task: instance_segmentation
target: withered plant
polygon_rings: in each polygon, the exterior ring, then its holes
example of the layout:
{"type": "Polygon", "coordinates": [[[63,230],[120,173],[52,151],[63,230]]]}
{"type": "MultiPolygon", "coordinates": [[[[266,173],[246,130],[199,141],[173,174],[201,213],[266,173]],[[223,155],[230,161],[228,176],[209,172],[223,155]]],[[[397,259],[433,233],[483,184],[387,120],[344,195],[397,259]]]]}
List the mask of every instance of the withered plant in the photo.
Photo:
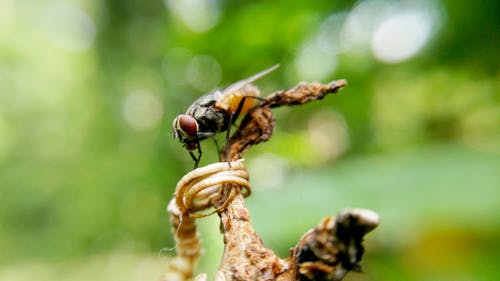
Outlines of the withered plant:
{"type": "MultiPolygon", "coordinates": [[[[217,213],[220,218],[222,235],[225,246],[220,265],[215,277],[216,281],[246,280],[341,280],[349,270],[361,271],[361,260],[364,250],[362,244],[363,236],[378,226],[379,218],[375,212],[363,209],[350,209],[342,211],[336,216],[325,217],[316,227],[305,233],[291,250],[289,258],[283,259],[275,255],[272,250],[266,248],[253,228],[249,213],[244,200],[253,191],[248,180],[249,176],[244,165],[243,154],[252,146],[268,140],[272,135],[275,125],[275,120],[271,109],[276,107],[298,105],[323,98],[329,94],[336,93],[347,84],[345,80],[339,80],[326,84],[302,82],[292,89],[275,92],[262,100],[246,114],[235,133],[231,136],[221,154],[222,162],[211,164],[191,171],[180,180],[168,208],[172,225],[172,232],[175,238],[177,256],[170,261],[166,272],[162,277],[163,281],[179,281],[191,279],[201,251],[199,235],[196,230],[195,219],[217,213]]],[[[201,281],[208,279],[204,273],[194,278],[201,281]]]]}

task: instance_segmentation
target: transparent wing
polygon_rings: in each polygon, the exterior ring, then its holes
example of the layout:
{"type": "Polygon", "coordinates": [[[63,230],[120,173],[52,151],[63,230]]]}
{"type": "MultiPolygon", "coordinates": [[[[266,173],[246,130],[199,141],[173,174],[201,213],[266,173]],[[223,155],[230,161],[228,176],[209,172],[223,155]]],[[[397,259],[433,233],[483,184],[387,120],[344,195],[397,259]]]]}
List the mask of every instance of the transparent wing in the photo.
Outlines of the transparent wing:
{"type": "Polygon", "coordinates": [[[246,86],[252,83],[266,75],[275,70],[281,65],[277,64],[273,66],[254,75],[243,80],[241,80],[229,86],[222,91],[222,94],[225,95],[233,93],[240,90],[246,86]]]}

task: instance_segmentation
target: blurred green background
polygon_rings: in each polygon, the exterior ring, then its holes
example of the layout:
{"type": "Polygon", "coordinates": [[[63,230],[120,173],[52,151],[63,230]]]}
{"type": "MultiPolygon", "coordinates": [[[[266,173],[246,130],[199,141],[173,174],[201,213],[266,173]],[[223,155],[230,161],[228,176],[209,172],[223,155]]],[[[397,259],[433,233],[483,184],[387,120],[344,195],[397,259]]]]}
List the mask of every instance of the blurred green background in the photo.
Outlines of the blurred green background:
{"type": "MultiPolygon", "coordinates": [[[[347,207],[371,208],[381,215],[382,225],[366,238],[365,272],[349,274],[346,280],[499,280],[500,247],[500,2],[493,0],[476,2],[443,0],[277,1],[170,0],[158,1],[120,0],[33,1],[0,0],[0,280],[157,280],[173,251],[166,206],[177,182],[193,165],[188,153],[171,136],[172,120],[199,96],[216,87],[230,84],[279,62],[281,68],[257,82],[264,94],[296,85],[300,81],[348,79],[349,85],[337,95],[304,106],[276,109],[277,124],[273,138],[245,154],[255,193],[247,200],[256,229],[268,246],[284,258],[303,233],[318,223],[321,218],[347,207]]],[[[216,216],[199,221],[205,251],[199,271],[214,273],[223,250],[216,216]]],[[[202,143],[205,152],[202,165],[218,160],[212,141],[202,143]]]]}

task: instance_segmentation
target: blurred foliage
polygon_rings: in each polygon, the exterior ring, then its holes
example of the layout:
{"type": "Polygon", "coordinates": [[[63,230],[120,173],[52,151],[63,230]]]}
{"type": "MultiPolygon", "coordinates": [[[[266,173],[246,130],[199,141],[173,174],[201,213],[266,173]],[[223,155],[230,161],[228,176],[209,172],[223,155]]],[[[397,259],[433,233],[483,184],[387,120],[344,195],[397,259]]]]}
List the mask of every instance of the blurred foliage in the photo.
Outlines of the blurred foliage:
{"type": "MultiPolygon", "coordinates": [[[[335,96],[300,107],[277,109],[277,128],[272,140],[249,151],[247,161],[255,191],[248,201],[257,230],[269,246],[285,257],[299,236],[321,219],[345,207],[367,207],[381,213],[383,225],[367,238],[366,273],[349,275],[347,280],[496,280],[498,275],[500,220],[500,78],[498,64],[500,57],[500,1],[489,0],[476,4],[450,0],[404,1],[375,0],[355,1],[263,1],[181,0],[29,1],[0,0],[0,280],[95,280],[125,279],[146,280],[160,274],[166,249],[173,246],[165,207],[179,178],[193,167],[189,155],[171,137],[171,121],[198,97],[215,87],[228,85],[279,62],[282,68],[257,82],[264,94],[296,85],[301,80],[349,79],[348,87],[335,96]]],[[[221,252],[221,239],[215,218],[201,223],[206,251],[202,271],[214,272],[221,252]]],[[[218,160],[212,144],[208,140],[202,144],[205,152],[202,165],[218,160]]]]}

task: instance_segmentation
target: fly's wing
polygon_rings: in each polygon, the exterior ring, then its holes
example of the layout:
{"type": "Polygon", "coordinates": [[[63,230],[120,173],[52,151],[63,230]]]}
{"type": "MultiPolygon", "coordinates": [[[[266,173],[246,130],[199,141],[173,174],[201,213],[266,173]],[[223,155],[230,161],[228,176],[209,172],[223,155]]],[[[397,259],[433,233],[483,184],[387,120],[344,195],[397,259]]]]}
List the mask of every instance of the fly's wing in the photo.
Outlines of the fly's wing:
{"type": "Polygon", "coordinates": [[[223,95],[227,95],[233,92],[240,90],[246,86],[252,83],[266,75],[275,70],[279,67],[279,64],[277,64],[252,76],[245,79],[237,82],[229,86],[223,90],[223,95]]]}
{"type": "Polygon", "coordinates": [[[249,87],[248,86],[252,83],[266,75],[275,70],[280,66],[277,64],[252,76],[245,79],[237,82],[229,86],[222,91],[222,97],[216,102],[215,106],[223,109],[229,111],[235,111],[241,100],[244,96],[258,96],[259,92],[255,87],[249,87]],[[248,88],[248,91],[244,88],[248,88]]]}

